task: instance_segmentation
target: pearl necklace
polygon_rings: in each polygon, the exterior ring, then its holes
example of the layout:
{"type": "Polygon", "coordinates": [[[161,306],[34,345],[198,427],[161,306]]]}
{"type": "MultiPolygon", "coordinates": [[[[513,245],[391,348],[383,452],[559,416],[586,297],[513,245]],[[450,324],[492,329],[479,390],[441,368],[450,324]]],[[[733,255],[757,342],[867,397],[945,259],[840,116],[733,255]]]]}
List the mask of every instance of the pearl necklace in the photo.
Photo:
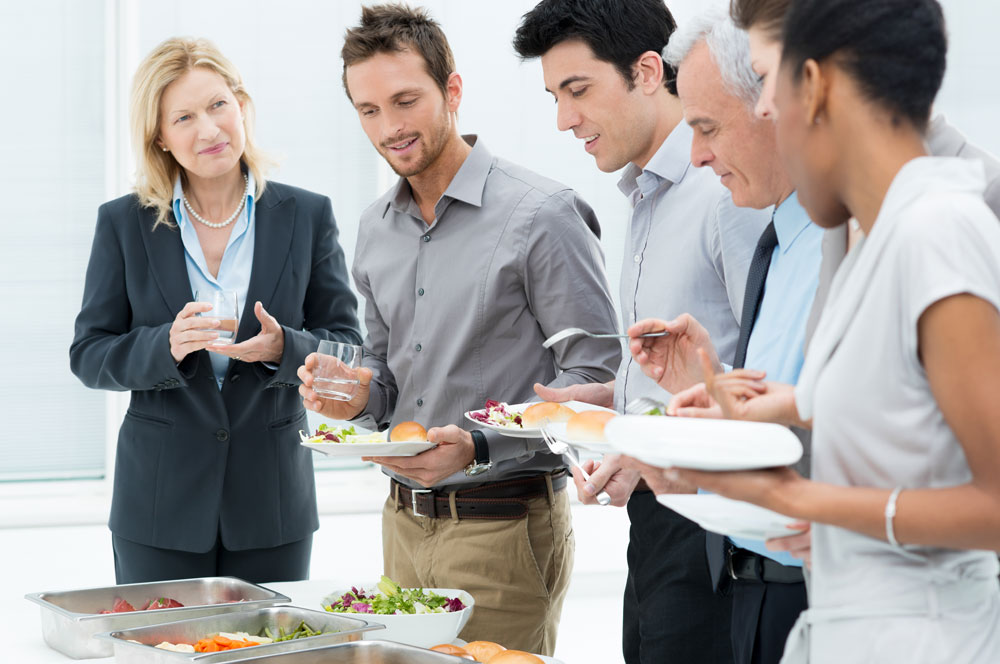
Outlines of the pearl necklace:
{"type": "Polygon", "coordinates": [[[245,189],[238,207],[228,219],[222,222],[217,223],[208,221],[199,215],[194,209],[182,192],[182,199],[186,208],[195,219],[205,225],[212,228],[222,228],[227,226],[233,222],[243,209],[246,203],[247,198],[249,194],[249,182],[248,177],[244,172],[243,176],[245,181],[245,189]]]}

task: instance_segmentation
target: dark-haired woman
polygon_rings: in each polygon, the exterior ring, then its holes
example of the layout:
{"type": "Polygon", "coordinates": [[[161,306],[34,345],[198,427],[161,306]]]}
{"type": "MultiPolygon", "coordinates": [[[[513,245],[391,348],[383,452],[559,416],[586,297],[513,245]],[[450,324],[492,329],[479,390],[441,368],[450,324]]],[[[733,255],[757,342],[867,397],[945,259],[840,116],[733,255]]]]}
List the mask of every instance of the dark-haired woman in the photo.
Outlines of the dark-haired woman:
{"type": "Polygon", "coordinates": [[[782,63],[775,92],[780,148],[811,218],[824,227],[836,227],[856,217],[864,233],[836,275],[794,395],[799,417],[813,424],[813,480],[805,480],[789,469],[734,473],[678,472],[679,477],[728,496],[751,501],[813,523],[811,603],[789,640],[783,662],[1000,662],[1000,592],[996,552],[1000,547],[1000,422],[994,402],[1000,391],[1000,225],[983,201],[983,166],[966,160],[927,157],[924,139],[931,104],[943,78],[946,48],[942,12],[935,0],[794,0],[784,23],[782,63]]]}

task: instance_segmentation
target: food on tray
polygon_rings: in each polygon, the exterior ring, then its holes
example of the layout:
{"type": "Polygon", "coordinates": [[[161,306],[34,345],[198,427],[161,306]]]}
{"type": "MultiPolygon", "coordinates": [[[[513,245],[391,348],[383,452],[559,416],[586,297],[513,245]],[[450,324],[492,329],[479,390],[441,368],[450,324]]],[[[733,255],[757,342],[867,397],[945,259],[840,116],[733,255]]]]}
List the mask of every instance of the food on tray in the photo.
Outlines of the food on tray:
{"type": "Polygon", "coordinates": [[[198,653],[205,653],[218,652],[315,636],[327,633],[313,629],[306,623],[301,620],[299,625],[294,631],[286,633],[284,628],[264,628],[260,634],[252,635],[246,632],[238,632],[234,633],[222,632],[199,640],[194,644],[162,642],[154,647],[175,652],[198,653]]]}
{"type": "Polygon", "coordinates": [[[507,650],[498,654],[487,660],[488,664],[543,664],[543,660],[535,655],[524,651],[514,650],[507,650]]]}
{"type": "Polygon", "coordinates": [[[153,610],[169,608],[179,608],[185,606],[172,598],[161,597],[149,600],[141,609],[137,609],[127,601],[122,598],[116,598],[111,609],[99,611],[99,614],[109,614],[147,610],[153,610]]]}
{"type": "Polygon", "coordinates": [[[486,424],[497,426],[519,429],[523,428],[521,416],[519,413],[513,413],[509,411],[509,405],[505,403],[492,400],[486,400],[484,408],[480,411],[473,411],[469,413],[469,416],[476,421],[486,424]]]}
{"type": "Polygon", "coordinates": [[[616,416],[614,412],[592,410],[578,413],[570,418],[566,424],[566,436],[570,441],[601,442],[605,441],[604,429],[607,422],[616,416]]]}
{"type": "Polygon", "coordinates": [[[346,443],[350,444],[367,443],[385,443],[385,434],[381,432],[376,432],[368,434],[359,434],[353,426],[343,427],[330,427],[324,423],[319,425],[316,431],[311,437],[307,437],[304,432],[300,432],[302,436],[303,442],[314,443],[346,443]]]}
{"type": "Polygon", "coordinates": [[[476,661],[463,647],[452,644],[439,644],[430,648],[430,650],[463,658],[469,660],[476,661]]]}
{"type": "Polygon", "coordinates": [[[560,403],[550,402],[542,402],[530,406],[524,410],[521,416],[523,426],[527,428],[538,428],[547,423],[554,423],[565,422],[575,415],[576,411],[560,403]]]}
{"type": "Polygon", "coordinates": [[[488,662],[493,657],[507,649],[503,646],[491,641],[473,641],[462,647],[478,662],[488,662]]]}
{"type": "Polygon", "coordinates": [[[448,598],[432,592],[426,592],[421,588],[404,589],[383,574],[377,586],[377,591],[367,591],[354,587],[330,605],[322,607],[327,611],[338,613],[360,613],[394,615],[457,612],[467,607],[459,598],[448,598]]]}
{"type": "Polygon", "coordinates": [[[427,432],[425,428],[417,422],[411,421],[407,421],[399,424],[393,428],[389,436],[389,441],[394,442],[427,441],[427,432]]]}

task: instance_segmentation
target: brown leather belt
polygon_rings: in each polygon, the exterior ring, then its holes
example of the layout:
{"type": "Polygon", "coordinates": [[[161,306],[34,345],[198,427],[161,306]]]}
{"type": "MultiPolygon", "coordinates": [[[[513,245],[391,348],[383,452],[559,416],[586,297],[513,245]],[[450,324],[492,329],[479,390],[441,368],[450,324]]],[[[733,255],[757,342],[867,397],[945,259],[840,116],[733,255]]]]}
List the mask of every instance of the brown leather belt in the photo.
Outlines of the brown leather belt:
{"type": "MultiPolygon", "coordinates": [[[[450,494],[454,494],[454,505],[459,519],[485,519],[506,520],[526,518],[528,511],[528,501],[548,494],[546,474],[493,482],[451,492],[444,492],[431,489],[411,489],[393,479],[390,485],[390,498],[398,498],[399,507],[410,507],[415,515],[432,518],[452,518],[450,494]]],[[[565,488],[567,473],[566,469],[559,469],[550,474],[553,492],[565,488]]]]}

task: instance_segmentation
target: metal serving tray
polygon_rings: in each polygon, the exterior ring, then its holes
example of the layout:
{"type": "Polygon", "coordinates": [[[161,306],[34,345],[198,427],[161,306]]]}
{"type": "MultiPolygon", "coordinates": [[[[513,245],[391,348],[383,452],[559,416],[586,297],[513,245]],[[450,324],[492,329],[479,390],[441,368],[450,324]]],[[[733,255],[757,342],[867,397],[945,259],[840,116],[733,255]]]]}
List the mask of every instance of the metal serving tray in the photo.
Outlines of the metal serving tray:
{"type": "Polygon", "coordinates": [[[262,664],[454,664],[468,660],[408,645],[386,641],[359,641],[350,643],[286,653],[236,660],[234,662],[258,662],[262,664]]]}
{"type": "Polygon", "coordinates": [[[277,606],[184,620],[100,634],[97,638],[111,642],[117,664],[170,664],[227,662],[275,653],[280,653],[360,640],[365,632],[384,628],[381,624],[333,613],[290,606],[277,606]],[[294,631],[303,620],[315,630],[335,633],[213,653],[180,653],[154,648],[158,644],[164,642],[194,644],[200,639],[222,632],[246,632],[255,636],[266,627],[274,631],[282,627],[286,632],[294,631]]]}
{"type": "Polygon", "coordinates": [[[222,614],[290,602],[289,597],[234,577],[207,577],[201,578],[123,585],[76,590],[32,593],[24,597],[40,605],[42,631],[45,642],[52,648],[74,659],[108,657],[113,654],[112,643],[93,638],[96,634],[215,614],[222,614]],[[185,605],[180,608],[162,609],[111,614],[98,614],[102,610],[109,610],[119,596],[138,608],[157,597],[170,597],[185,605]]]}

